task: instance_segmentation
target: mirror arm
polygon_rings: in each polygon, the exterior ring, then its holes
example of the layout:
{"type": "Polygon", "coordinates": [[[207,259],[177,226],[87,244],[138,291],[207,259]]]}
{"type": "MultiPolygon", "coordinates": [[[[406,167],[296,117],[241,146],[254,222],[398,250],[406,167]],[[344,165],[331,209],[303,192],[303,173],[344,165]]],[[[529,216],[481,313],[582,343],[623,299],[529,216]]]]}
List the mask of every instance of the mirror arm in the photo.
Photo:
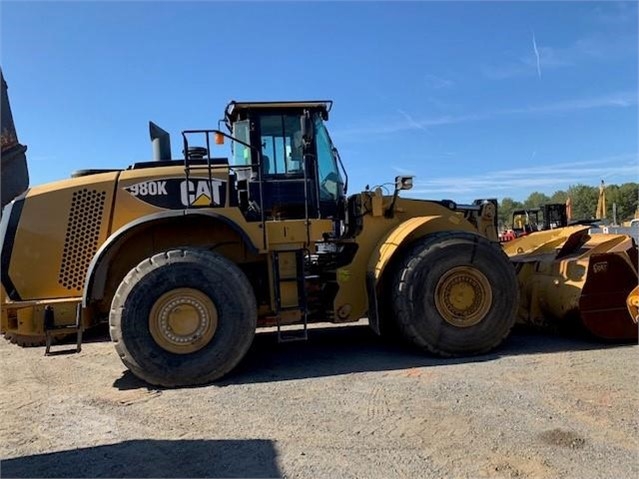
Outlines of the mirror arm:
{"type": "Polygon", "coordinates": [[[303,115],[300,118],[300,123],[302,135],[302,139],[304,143],[308,146],[312,143],[313,137],[313,127],[309,110],[305,110],[303,115]]]}

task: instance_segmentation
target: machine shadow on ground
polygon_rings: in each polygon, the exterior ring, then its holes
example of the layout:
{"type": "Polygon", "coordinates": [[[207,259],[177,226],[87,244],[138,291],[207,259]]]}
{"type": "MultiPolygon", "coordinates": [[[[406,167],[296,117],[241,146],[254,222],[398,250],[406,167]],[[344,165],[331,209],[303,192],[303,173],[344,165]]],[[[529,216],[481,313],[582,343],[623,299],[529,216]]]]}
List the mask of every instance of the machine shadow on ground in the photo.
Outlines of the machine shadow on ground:
{"type": "Polygon", "coordinates": [[[263,478],[282,477],[277,464],[277,454],[273,442],[269,440],[253,439],[251,440],[132,440],[113,444],[2,460],[1,467],[2,478],[21,477],[109,477],[156,478],[223,478],[248,477],[263,478]]]}
{"type": "MultiPolygon", "coordinates": [[[[218,386],[292,380],[362,372],[399,370],[413,368],[490,361],[505,356],[628,347],[628,344],[609,344],[578,335],[547,334],[524,328],[516,328],[503,344],[490,354],[461,358],[441,358],[424,353],[406,344],[385,340],[375,335],[368,325],[359,325],[309,329],[309,341],[278,344],[276,334],[272,332],[258,333],[248,354],[235,370],[222,380],[214,383],[218,386]]],[[[113,385],[119,389],[151,388],[127,370],[113,385]]]]}

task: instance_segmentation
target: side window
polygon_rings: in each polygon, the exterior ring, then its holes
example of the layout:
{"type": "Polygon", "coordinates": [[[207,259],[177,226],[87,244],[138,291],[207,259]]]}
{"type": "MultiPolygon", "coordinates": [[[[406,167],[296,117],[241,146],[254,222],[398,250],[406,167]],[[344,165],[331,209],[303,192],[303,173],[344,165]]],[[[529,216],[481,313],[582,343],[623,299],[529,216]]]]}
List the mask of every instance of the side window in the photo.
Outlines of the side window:
{"type": "MultiPolygon", "coordinates": [[[[233,142],[231,146],[232,148],[233,165],[238,166],[249,166],[251,163],[251,153],[249,148],[237,142],[233,142]]],[[[232,136],[246,143],[250,143],[249,128],[250,123],[247,119],[243,121],[238,121],[233,124],[233,129],[232,136]]]]}
{"type": "Polygon", "coordinates": [[[260,118],[260,130],[263,160],[263,173],[271,175],[303,175],[301,131],[300,126],[299,116],[289,115],[265,115],[260,118]]]}

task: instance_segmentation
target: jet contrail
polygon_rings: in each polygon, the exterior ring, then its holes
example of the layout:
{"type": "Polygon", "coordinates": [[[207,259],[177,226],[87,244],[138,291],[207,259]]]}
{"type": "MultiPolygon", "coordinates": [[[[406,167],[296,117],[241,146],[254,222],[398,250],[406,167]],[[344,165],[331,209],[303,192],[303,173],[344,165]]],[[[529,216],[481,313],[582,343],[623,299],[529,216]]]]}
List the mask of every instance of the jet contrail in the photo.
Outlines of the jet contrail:
{"type": "Polygon", "coordinates": [[[534,31],[532,35],[532,40],[534,52],[536,57],[536,61],[538,76],[541,80],[541,74],[540,57],[536,42],[534,31]]]}
{"type": "Polygon", "coordinates": [[[427,128],[424,127],[420,122],[416,121],[413,117],[403,110],[401,109],[397,109],[397,112],[404,116],[409,123],[411,127],[422,130],[428,132],[427,128]]]}

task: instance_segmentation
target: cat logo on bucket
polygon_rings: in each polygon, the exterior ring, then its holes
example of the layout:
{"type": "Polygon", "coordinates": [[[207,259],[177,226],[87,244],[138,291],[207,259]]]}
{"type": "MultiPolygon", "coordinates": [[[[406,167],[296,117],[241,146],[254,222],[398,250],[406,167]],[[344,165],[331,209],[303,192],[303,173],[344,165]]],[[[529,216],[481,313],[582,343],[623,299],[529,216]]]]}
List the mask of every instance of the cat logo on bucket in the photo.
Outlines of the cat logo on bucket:
{"type": "Polygon", "coordinates": [[[602,262],[597,262],[593,264],[593,272],[596,273],[603,273],[607,272],[608,268],[608,264],[607,260],[602,262]]]}
{"type": "Polygon", "coordinates": [[[214,178],[210,180],[206,179],[199,179],[169,178],[142,182],[127,186],[124,190],[142,201],[157,207],[169,209],[181,209],[187,207],[220,207],[224,205],[226,194],[226,181],[214,178]]]}

